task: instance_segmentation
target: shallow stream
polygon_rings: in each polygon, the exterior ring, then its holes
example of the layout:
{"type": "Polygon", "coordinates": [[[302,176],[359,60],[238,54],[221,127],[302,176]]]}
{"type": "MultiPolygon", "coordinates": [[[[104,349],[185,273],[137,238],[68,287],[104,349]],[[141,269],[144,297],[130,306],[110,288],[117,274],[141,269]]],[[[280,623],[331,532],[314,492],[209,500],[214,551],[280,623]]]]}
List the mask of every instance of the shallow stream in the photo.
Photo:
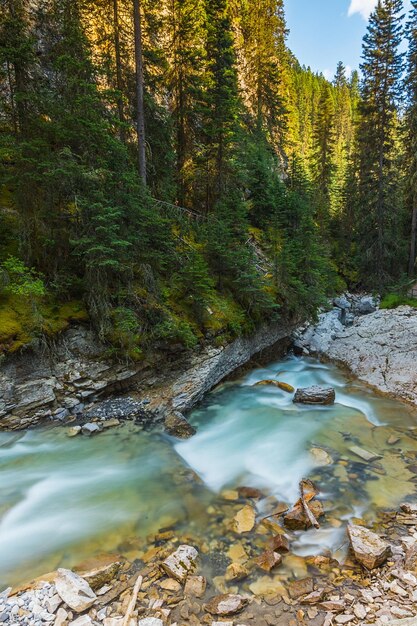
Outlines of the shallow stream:
{"type": "Polygon", "coordinates": [[[92,437],[68,438],[65,427],[38,429],[20,433],[0,433],[0,587],[19,583],[61,566],[71,567],[88,557],[104,552],[116,551],[130,558],[141,558],[147,551],[147,537],[167,527],[220,548],[230,525],[230,516],[245,504],[233,503],[224,491],[244,486],[257,487],[267,496],[257,503],[259,516],[268,514],[277,501],[292,503],[297,499],[299,479],[311,477],[320,489],[326,513],[321,529],[297,533],[294,545],[298,555],[318,554],[327,548],[337,554],[343,552],[345,523],[354,516],[371,520],[378,508],[388,508],[415,497],[417,477],[417,411],[401,403],[378,395],[334,366],[313,360],[288,357],[261,369],[254,369],[238,381],[219,386],[189,418],[198,428],[197,436],[181,443],[157,432],[145,432],[131,422],[92,437]],[[293,405],[292,395],[273,386],[255,385],[263,379],[276,379],[300,388],[316,384],[333,386],[336,390],[336,404],[330,407],[293,405]],[[349,449],[357,445],[382,457],[372,463],[366,462],[349,449]]]}

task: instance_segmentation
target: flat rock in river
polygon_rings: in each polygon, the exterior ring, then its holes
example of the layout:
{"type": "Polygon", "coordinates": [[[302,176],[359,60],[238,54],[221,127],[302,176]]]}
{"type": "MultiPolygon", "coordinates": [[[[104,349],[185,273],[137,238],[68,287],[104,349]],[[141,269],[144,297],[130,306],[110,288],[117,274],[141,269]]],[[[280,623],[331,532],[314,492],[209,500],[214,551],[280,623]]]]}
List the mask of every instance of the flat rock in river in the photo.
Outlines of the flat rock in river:
{"type": "Polygon", "coordinates": [[[350,542],[352,550],[357,561],[369,570],[371,570],[382,565],[391,554],[391,548],[389,543],[382,539],[376,534],[368,529],[361,526],[350,524],[347,528],[347,532],[350,542]]]}
{"type": "Polygon", "coordinates": [[[335,390],[330,387],[312,386],[310,387],[297,389],[293,401],[294,403],[309,404],[329,405],[334,404],[335,400],[335,390]]]}

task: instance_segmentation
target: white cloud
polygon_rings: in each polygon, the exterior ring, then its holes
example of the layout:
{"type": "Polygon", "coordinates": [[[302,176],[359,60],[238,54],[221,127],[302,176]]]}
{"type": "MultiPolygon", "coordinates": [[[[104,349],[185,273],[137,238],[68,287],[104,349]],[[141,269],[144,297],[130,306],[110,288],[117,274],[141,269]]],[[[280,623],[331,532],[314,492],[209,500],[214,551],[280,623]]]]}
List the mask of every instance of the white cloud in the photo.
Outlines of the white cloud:
{"type": "Polygon", "coordinates": [[[322,73],[325,78],[330,81],[333,77],[334,76],[334,72],[330,69],[326,68],[327,69],[324,69],[322,73]]]}
{"type": "MultiPolygon", "coordinates": [[[[367,21],[370,15],[370,14],[377,4],[377,0],[350,0],[350,4],[348,12],[348,15],[351,16],[358,13],[367,21]]],[[[403,8],[407,11],[410,7],[410,0],[404,0],[403,4],[403,8]]]]}
{"type": "Polygon", "coordinates": [[[376,5],[378,0],[351,0],[348,12],[348,15],[351,16],[358,13],[366,20],[368,20],[370,14],[376,5]]]}
{"type": "Polygon", "coordinates": [[[352,74],[353,70],[351,66],[350,65],[346,65],[345,71],[346,69],[346,74],[347,78],[350,78],[352,74]]]}

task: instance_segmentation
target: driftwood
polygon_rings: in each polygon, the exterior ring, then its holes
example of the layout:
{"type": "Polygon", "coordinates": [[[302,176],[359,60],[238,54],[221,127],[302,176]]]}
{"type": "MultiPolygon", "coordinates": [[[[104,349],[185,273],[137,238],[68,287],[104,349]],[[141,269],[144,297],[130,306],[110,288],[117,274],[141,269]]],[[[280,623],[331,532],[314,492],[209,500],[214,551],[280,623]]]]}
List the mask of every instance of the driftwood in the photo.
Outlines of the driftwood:
{"type": "Polygon", "coordinates": [[[311,481],[307,480],[301,480],[299,484],[300,494],[300,498],[297,504],[301,504],[302,507],[307,518],[311,525],[317,529],[319,529],[320,525],[308,505],[308,502],[312,500],[316,496],[318,492],[316,488],[311,481]],[[306,494],[305,490],[306,486],[309,491],[306,494]]]}
{"type": "Polygon", "coordinates": [[[128,626],[132,614],[134,610],[139,592],[143,581],[143,578],[140,574],[137,578],[132,594],[131,598],[124,617],[122,622],[122,626],[128,626]]]}

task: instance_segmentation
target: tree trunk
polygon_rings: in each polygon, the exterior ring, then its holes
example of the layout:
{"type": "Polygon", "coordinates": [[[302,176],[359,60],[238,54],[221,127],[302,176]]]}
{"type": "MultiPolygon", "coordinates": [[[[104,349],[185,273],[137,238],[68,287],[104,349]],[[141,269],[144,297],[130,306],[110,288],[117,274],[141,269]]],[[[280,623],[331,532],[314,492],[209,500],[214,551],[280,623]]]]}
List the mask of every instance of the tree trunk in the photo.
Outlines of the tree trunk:
{"type": "Polygon", "coordinates": [[[146,185],[146,158],[144,110],[144,89],[143,66],[142,39],[140,8],[139,0],[133,0],[134,16],[134,32],[135,54],[136,78],[137,104],[137,110],[136,121],[138,141],[138,151],[139,173],[144,185],[146,185]]]}
{"type": "Polygon", "coordinates": [[[114,33],[115,60],[116,66],[116,84],[118,92],[117,103],[119,119],[121,124],[120,135],[121,140],[124,141],[126,136],[124,125],[125,120],[124,116],[123,97],[123,90],[122,71],[121,62],[120,39],[119,14],[118,0],[113,0],[113,11],[114,33]]]}
{"type": "Polygon", "coordinates": [[[416,250],[417,228],[417,198],[414,198],[412,217],[411,231],[410,250],[409,264],[409,268],[408,272],[410,277],[414,277],[414,271],[416,259],[416,250]]]}

